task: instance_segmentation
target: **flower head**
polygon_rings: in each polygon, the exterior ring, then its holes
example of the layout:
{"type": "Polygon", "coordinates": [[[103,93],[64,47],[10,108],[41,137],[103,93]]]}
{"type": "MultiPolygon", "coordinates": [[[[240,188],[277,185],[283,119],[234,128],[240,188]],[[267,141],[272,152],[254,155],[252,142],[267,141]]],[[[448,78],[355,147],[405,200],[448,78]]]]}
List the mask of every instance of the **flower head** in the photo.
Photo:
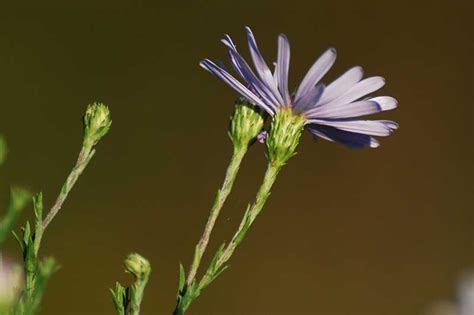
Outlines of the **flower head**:
{"type": "MultiPolygon", "coordinates": [[[[357,66],[348,70],[337,79],[328,85],[319,82],[335,62],[336,56],[335,48],[330,48],[319,57],[306,74],[294,94],[290,94],[288,87],[288,79],[290,56],[290,49],[289,42],[286,36],[281,33],[278,37],[278,46],[277,59],[273,73],[263,58],[259,50],[254,35],[248,26],[246,30],[251,56],[255,71],[245,61],[228,35],[221,41],[228,47],[232,66],[243,82],[238,80],[222,67],[207,59],[201,61],[200,65],[218,77],[256,106],[260,107],[273,117],[274,123],[279,115],[283,115],[298,122],[298,127],[305,128],[314,136],[355,148],[368,147],[379,147],[379,142],[373,136],[387,136],[399,127],[395,122],[387,120],[364,120],[359,117],[371,114],[393,109],[397,106],[397,101],[393,97],[385,96],[362,98],[369,94],[378,90],[386,83],[382,77],[376,76],[363,79],[363,71],[361,67],[357,66]],[[300,117],[295,120],[294,116],[300,117]]],[[[271,129],[267,142],[273,137],[271,129]]],[[[299,138],[293,140],[300,141],[298,132],[292,131],[299,138]]]]}
{"type": "Polygon", "coordinates": [[[94,103],[89,105],[84,116],[84,126],[85,130],[84,137],[84,142],[92,146],[96,144],[109,130],[112,122],[110,118],[110,114],[109,110],[107,106],[101,103],[94,103]]]}
{"type": "Polygon", "coordinates": [[[127,256],[124,263],[125,267],[125,270],[130,273],[138,280],[142,280],[147,279],[151,271],[151,267],[150,264],[147,259],[136,253],[132,253],[127,256]]]}
{"type": "Polygon", "coordinates": [[[229,131],[229,136],[233,144],[236,149],[247,148],[250,144],[254,142],[261,131],[264,123],[264,114],[260,109],[255,107],[251,104],[249,104],[247,100],[243,98],[239,98],[235,105],[235,110],[230,122],[229,131]]]}

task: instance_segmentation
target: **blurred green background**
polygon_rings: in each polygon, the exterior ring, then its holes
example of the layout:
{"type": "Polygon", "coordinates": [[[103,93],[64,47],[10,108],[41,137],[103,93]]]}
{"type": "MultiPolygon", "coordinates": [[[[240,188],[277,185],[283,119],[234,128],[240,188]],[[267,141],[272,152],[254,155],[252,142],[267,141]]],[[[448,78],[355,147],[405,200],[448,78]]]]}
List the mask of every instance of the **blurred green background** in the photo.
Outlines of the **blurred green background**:
{"type": "MultiPolygon", "coordinates": [[[[398,121],[402,127],[378,149],[352,150],[322,140],[315,143],[306,133],[298,153],[281,174],[266,207],[250,234],[233,258],[231,269],[209,287],[188,314],[231,314],[420,315],[433,301],[452,298],[459,274],[474,267],[473,148],[473,51],[472,2],[466,1],[166,1],[128,1],[114,0],[25,4],[13,8],[4,6],[0,15],[0,130],[6,137],[11,151],[7,162],[1,169],[1,202],[6,205],[9,183],[23,184],[35,191],[44,191],[46,205],[51,205],[78,154],[82,133],[81,117],[87,104],[97,100],[110,105],[114,122],[110,134],[100,143],[97,154],[71,194],[62,212],[48,229],[42,251],[57,258],[62,266],[48,287],[41,314],[114,314],[107,288],[117,280],[131,281],[123,272],[122,261],[126,254],[135,250],[149,258],[154,269],[143,306],[143,314],[170,314],[174,305],[179,260],[188,265],[232,150],[225,131],[236,94],[197,65],[203,57],[227,60],[227,52],[219,42],[224,33],[229,33],[248,57],[243,26],[250,24],[267,59],[275,58],[277,33],[287,33],[292,46],[291,85],[295,85],[319,54],[332,45],[338,49],[338,59],[326,82],[353,65],[363,65],[367,75],[383,75],[388,83],[380,93],[397,97],[399,109],[380,116],[398,121]]],[[[245,162],[213,236],[212,249],[233,233],[247,203],[252,200],[265,168],[264,146],[254,145],[245,162]]],[[[16,244],[10,239],[7,252],[18,260],[16,244]]]]}

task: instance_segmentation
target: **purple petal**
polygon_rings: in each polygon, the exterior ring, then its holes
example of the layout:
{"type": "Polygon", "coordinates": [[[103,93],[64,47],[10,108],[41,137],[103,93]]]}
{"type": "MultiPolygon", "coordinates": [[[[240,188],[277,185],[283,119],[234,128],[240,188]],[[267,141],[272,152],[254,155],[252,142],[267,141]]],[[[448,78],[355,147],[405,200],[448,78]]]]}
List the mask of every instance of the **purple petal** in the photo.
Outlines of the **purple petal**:
{"type": "Polygon", "coordinates": [[[272,115],[274,114],[273,110],[268,106],[252,92],[233,77],[227,72],[208,59],[206,59],[200,62],[200,66],[212,73],[222,80],[235,90],[240,94],[256,105],[260,106],[263,109],[268,113],[272,115]]]}
{"type": "Polygon", "coordinates": [[[275,82],[278,82],[278,77],[277,68],[277,64],[275,61],[273,64],[274,67],[273,76],[275,82]]]}
{"type": "Polygon", "coordinates": [[[377,76],[373,77],[370,77],[360,81],[346,92],[342,95],[325,104],[332,105],[348,103],[352,102],[356,100],[381,88],[385,83],[384,78],[377,76]]]}
{"type": "Polygon", "coordinates": [[[372,101],[377,102],[383,112],[384,111],[391,110],[397,107],[398,103],[398,102],[395,98],[388,96],[378,96],[380,97],[375,97],[368,100],[372,101]]]}
{"type": "Polygon", "coordinates": [[[225,34],[223,39],[220,41],[223,43],[229,48],[235,50],[236,50],[236,46],[233,42],[231,38],[228,34],[225,34]]]}
{"type": "Polygon", "coordinates": [[[287,38],[284,34],[280,34],[278,38],[278,53],[277,60],[276,71],[275,71],[279,89],[280,92],[286,105],[289,105],[291,101],[290,98],[288,88],[288,79],[290,56],[290,49],[289,42],[287,38]]]}
{"type": "Polygon", "coordinates": [[[381,96],[361,101],[358,101],[347,104],[340,104],[330,103],[318,106],[315,108],[306,112],[305,116],[309,118],[349,118],[362,116],[393,109],[397,107],[397,101],[395,98],[387,96],[381,96]]]}
{"type": "Polygon", "coordinates": [[[315,119],[320,118],[348,118],[361,116],[376,113],[382,111],[381,105],[374,101],[366,100],[347,104],[333,105],[325,105],[319,106],[312,110],[305,113],[306,117],[315,119]]]}
{"type": "Polygon", "coordinates": [[[363,75],[363,69],[359,66],[355,66],[347,71],[327,86],[325,91],[323,95],[319,101],[320,105],[326,103],[344,94],[362,79],[363,75]]]}
{"type": "Polygon", "coordinates": [[[301,98],[295,101],[293,108],[294,108],[295,112],[304,112],[312,109],[318,102],[321,96],[324,94],[325,88],[324,84],[318,84],[315,86],[311,87],[311,88],[308,93],[307,93],[301,98]]]}
{"type": "Polygon", "coordinates": [[[275,110],[276,108],[280,106],[280,103],[269,86],[254,74],[254,73],[248,64],[240,54],[237,50],[235,45],[229,35],[225,35],[224,39],[221,40],[229,49],[230,58],[233,66],[236,72],[250,85],[252,90],[264,100],[264,102],[275,110]]]}
{"type": "Polygon", "coordinates": [[[231,50],[229,51],[232,63],[237,72],[239,72],[244,80],[245,80],[260,97],[266,104],[274,110],[280,106],[279,102],[275,98],[269,87],[263,82],[255,75],[250,67],[237,51],[231,50]]]}
{"type": "Polygon", "coordinates": [[[330,48],[324,53],[320,56],[307,73],[298,88],[295,98],[295,102],[306,95],[319,81],[329,70],[335,61],[336,57],[336,51],[334,48],[330,48]]]}
{"type": "Polygon", "coordinates": [[[326,126],[331,126],[336,128],[342,130],[350,132],[376,136],[387,136],[391,134],[393,130],[398,128],[398,124],[392,121],[380,120],[333,120],[313,119],[309,119],[308,122],[326,126]]]}
{"type": "Polygon", "coordinates": [[[267,131],[266,130],[262,130],[257,136],[257,141],[260,143],[264,143],[268,135],[267,131]]]}
{"type": "Polygon", "coordinates": [[[262,81],[266,83],[280,103],[280,104],[284,104],[283,100],[278,90],[277,84],[274,80],[272,73],[262,56],[259,50],[254,36],[250,28],[246,26],[247,35],[251,56],[255,66],[256,71],[262,81]]]}
{"type": "Polygon", "coordinates": [[[313,125],[309,125],[307,128],[312,134],[316,136],[333,142],[337,142],[345,145],[351,148],[362,148],[368,146],[372,148],[376,148],[380,145],[379,141],[372,137],[366,134],[356,133],[340,130],[330,126],[313,125]]]}

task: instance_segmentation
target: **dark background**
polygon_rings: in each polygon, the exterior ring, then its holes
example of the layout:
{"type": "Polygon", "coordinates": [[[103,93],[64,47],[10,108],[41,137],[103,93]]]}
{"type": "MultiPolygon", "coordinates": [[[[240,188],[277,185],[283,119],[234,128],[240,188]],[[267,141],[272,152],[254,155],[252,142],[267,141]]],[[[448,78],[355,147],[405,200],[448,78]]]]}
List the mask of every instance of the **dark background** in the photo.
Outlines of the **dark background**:
{"type": "MultiPolygon", "coordinates": [[[[288,35],[292,45],[291,86],[297,83],[314,60],[329,46],[338,48],[338,59],[326,82],[353,65],[363,65],[367,75],[383,75],[388,83],[380,93],[397,97],[399,109],[379,116],[396,120],[402,127],[378,149],[352,150],[322,140],[315,143],[306,133],[297,154],[282,172],[263,213],[232,260],[232,268],[206,290],[188,314],[232,314],[419,315],[434,301],[453,298],[459,274],[474,267],[473,150],[473,30],[471,1],[169,1],[165,2],[121,1],[84,1],[75,5],[44,3],[2,9],[0,16],[0,130],[7,138],[10,150],[9,161],[1,168],[1,202],[6,205],[9,183],[24,184],[33,191],[43,190],[47,206],[52,204],[79,151],[82,134],[81,117],[87,104],[98,99],[111,107],[113,122],[111,132],[99,145],[98,152],[46,234],[42,254],[55,256],[63,266],[49,284],[41,314],[114,314],[108,290],[118,280],[127,283],[131,279],[123,273],[122,261],[126,254],[135,250],[149,258],[154,269],[143,305],[143,314],[170,314],[175,301],[179,260],[188,266],[215,193],[221,182],[232,149],[225,132],[236,94],[197,65],[203,57],[227,59],[227,53],[219,39],[228,32],[248,57],[243,26],[251,25],[267,61],[276,56],[276,36],[280,31],[288,35]]],[[[252,200],[264,171],[264,146],[255,145],[245,160],[235,188],[217,225],[210,250],[232,235],[247,203],[252,200]]],[[[20,260],[15,243],[10,239],[8,254],[20,260]]]]}

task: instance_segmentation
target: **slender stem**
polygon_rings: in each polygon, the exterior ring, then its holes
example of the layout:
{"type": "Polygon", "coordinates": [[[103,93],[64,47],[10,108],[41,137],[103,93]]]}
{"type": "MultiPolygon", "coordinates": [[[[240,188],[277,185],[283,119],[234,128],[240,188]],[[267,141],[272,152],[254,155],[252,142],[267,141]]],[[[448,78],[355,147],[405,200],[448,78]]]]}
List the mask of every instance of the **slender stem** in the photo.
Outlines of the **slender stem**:
{"type": "Polygon", "coordinates": [[[76,182],[78,178],[82,173],[93,156],[96,151],[92,149],[92,145],[84,144],[81,150],[77,161],[75,165],[66,180],[54,204],[48,213],[42,224],[44,231],[50,223],[60,210],[68,195],[70,191],[76,182]]]}
{"type": "Polygon", "coordinates": [[[130,290],[131,294],[130,301],[130,306],[129,315],[139,315],[140,313],[140,306],[143,298],[144,292],[148,279],[147,277],[145,280],[137,281],[133,284],[130,290]]]}
{"type": "Polygon", "coordinates": [[[247,146],[242,146],[240,147],[234,147],[232,158],[226,172],[225,180],[220,190],[218,191],[211,209],[210,214],[203,233],[196,247],[194,259],[189,272],[186,283],[190,285],[195,278],[200,262],[208,244],[210,236],[220,212],[231,190],[243,158],[247,151],[247,146]]]}
{"type": "Polygon", "coordinates": [[[254,221],[263,208],[268,197],[269,197],[271,189],[283,165],[277,165],[269,163],[266,170],[262,184],[259,189],[255,201],[245,214],[237,231],[218,260],[216,265],[216,269],[220,269],[230,258],[236,248],[242,240],[243,235],[254,221]]]}

